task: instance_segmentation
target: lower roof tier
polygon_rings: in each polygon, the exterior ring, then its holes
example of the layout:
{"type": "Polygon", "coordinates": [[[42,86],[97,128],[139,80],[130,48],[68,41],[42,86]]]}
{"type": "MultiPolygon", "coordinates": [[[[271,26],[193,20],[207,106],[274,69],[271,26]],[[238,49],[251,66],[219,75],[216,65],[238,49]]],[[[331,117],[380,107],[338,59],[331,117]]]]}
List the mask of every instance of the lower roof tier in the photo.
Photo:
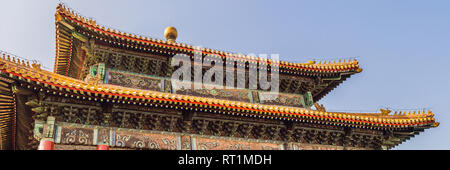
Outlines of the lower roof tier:
{"type": "Polygon", "coordinates": [[[436,127],[439,123],[435,121],[434,114],[430,111],[426,112],[422,111],[405,112],[393,115],[378,113],[364,113],[330,112],[294,107],[249,103],[185,95],[167,93],[148,90],[143,90],[118,86],[114,85],[104,84],[97,80],[82,81],[41,69],[39,64],[33,64],[30,66],[28,62],[17,60],[4,55],[0,60],[0,71],[2,76],[6,76],[33,85],[35,89],[48,93],[87,100],[116,103],[123,103],[153,107],[161,107],[185,110],[195,110],[212,113],[233,115],[257,118],[262,119],[273,119],[314,123],[348,127],[372,129],[401,129],[415,127],[427,128],[436,127]]]}

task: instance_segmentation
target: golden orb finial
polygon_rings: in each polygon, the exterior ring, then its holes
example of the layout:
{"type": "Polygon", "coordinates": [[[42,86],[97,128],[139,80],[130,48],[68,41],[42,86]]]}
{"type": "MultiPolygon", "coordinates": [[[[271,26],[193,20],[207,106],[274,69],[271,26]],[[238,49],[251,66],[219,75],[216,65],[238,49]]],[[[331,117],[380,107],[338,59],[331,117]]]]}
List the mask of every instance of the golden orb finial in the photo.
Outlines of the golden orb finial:
{"type": "Polygon", "coordinates": [[[167,41],[171,42],[175,42],[175,41],[177,37],[177,31],[175,27],[170,26],[166,28],[164,32],[164,35],[167,40],[167,41]]]}

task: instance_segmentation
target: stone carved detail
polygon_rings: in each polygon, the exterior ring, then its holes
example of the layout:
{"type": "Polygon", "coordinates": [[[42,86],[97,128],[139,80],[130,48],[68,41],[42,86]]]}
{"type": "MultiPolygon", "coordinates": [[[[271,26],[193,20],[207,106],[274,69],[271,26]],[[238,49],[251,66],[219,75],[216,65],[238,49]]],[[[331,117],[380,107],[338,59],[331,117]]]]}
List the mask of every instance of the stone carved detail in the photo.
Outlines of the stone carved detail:
{"type": "Polygon", "coordinates": [[[297,95],[289,94],[276,93],[266,92],[260,92],[259,95],[259,99],[261,104],[274,105],[292,106],[297,107],[304,107],[304,100],[302,95],[295,94],[297,95]]]}
{"type": "Polygon", "coordinates": [[[164,144],[167,145],[168,145],[169,148],[167,149],[171,150],[175,150],[176,148],[176,141],[175,139],[171,139],[163,138],[161,139],[164,144]]]}
{"type": "Polygon", "coordinates": [[[251,100],[249,94],[250,90],[246,89],[227,89],[226,90],[224,86],[210,86],[206,85],[201,89],[197,89],[193,88],[194,84],[190,82],[189,83],[181,82],[172,82],[172,88],[176,94],[189,95],[196,96],[200,96],[219,99],[232,100],[237,101],[250,102],[251,100]],[[184,88],[184,87],[188,87],[189,88],[184,88]]]}
{"type": "Polygon", "coordinates": [[[243,144],[230,144],[228,148],[230,150],[251,150],[251,147],[249,146],[247,146],[243,144]]]}
{"type": "Polygon", "coordinates": [[[98,134],[97,143],[99,143],[108,144],[110,140],[110,130],[106,128],[100,128],[102,129],[98,129],[98,134]]]}
{"type": "Polygon", "coordinates": [[[291,143],[290,149],[295,150],[342,150],[345,149],[341,146],[325,145],[313,144],[295,143],[291,143]]]}
{"type": "Polygon", "coordinates": [[[262,145],[261,148],[263,150],[279,150],[279,148],[277,148],[269,146],[262,145]]]}
{"type": "Polygon", "coordinates": [[[217,142],[206,142],[202,143],[197,143],[197,149],[200,150],[210,150],[214,149],[214,148],[219,146],[219,143],[217,142]]]}
{"type": "Polygon", "coordinates": [[[271,149],[281,149],[281,144],[277,143],[258,141],[242,140],[236,140],[232,138],[223,139],[219,138],[218,138],[197,137],[196,140],[197,149],[200,150],[250,150],[271,149]]]}
{"type": "Polygon", "coordinates": [[[191,148],[191,141],[192,141],[190,136],[181,136],[181,149],[184,150],[190,150],[191,148]]]}
{"type": "Polygon", "coordinates": [[[116,140],[115,145],[119,147],[124,147],[126,142],[128,142],[131,137],[132,136],[126,135],[122,136],[120,135],[116,135],[115,140],[115,142],[116,140]]]}
{"type": "Polygon", "coordinates": [[[88,145],[93,143],[93,129],[79,128],[74,128],[66,127],[68,128],[63,128],[61,131],[61,143],[66,144],[73,144],[88,145]]]}
{"type": "Polygon", "coordinates": [[[169,66],[166,61],[162,60],[154,59],[149,57],[132,54],[120,52],[110,48],[100,46],[94,49],[94,57],[90,57],[97,60],[89,61],[86,66],[89,66],[101,62],[105,62],[109,67],[132,72],[152,75],[157,76],[171,76],[165,74],[169,73],[169,66]],[[100,61],[99,59],[103,59],[100,61]]]}
{"type": "Polygon", "coordinates": [[[163,79],[140,75],[133,74],[131,73],[127,73],[113,70],[109,70],[108,73],[109,75],[108,80],[108,84],[118,85],[128,87],[141,89],[158,91],[162,91],[162,87],[163,79]]]}
{"type": "Polygon", "coordinates": [[[139,149],[164,149],[173,150],[177,149],[176,136],[171,135],[159,134],[155,134],[121,131],[116,131],[116,141],[115,146],[120,147],[132,148],[139,149]]]}

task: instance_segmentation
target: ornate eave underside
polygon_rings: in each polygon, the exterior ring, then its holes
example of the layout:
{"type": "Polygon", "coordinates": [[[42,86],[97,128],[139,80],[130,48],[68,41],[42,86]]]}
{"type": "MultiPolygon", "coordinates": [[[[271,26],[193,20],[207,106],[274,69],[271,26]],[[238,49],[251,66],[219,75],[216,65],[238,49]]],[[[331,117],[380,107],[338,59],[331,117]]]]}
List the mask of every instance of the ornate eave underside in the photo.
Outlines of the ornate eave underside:
{"type": "Polygon", "coordinates": [[[15,115],[15,111],[14,107],[15,103],[14,98],[15,97],[11,91],[11,85],[14,81],[6,78],[0,77],[0,140],[0,145],[1,145],[0,149],[10,149],[13,147],[12,143],[14,143],[14,138],[12,138],[14,135],[15,115]]]}
{"type": "Polygon", "coordinates": [[[347,74],[345,75],[341,75],[341,78],[338,80],[333,80],[328,82],[326,87],[322,88],[317,88],[316,91],[312,91],[314,101],[316,101],[316,102],[320,100],[324,97],[330,92],[337,87],[348,78],[352,77],[351,76],[351,74],[347,74]]]}

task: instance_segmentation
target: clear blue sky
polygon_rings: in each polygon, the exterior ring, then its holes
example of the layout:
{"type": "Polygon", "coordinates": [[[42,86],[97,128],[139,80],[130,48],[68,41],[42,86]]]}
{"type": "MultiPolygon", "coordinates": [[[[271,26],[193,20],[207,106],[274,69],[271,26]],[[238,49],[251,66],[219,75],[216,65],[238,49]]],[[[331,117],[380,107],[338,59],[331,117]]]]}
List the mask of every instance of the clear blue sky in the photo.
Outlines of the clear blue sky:
{"type": "MultiPolygon", "coordinates": [[[[430,129],[394,149],[450,149],[450,117],[448,113],[450,100],[450,67],[450,1],[381,0],[365,1],[356,0],[328,1],[321,0],[301,1],[244,1],[240,0],[204,1],[184,1],[158,0],[152,1],[84,0],[62,1],[85,16],[96,19],[97,23],[124,31],[163,39],[163,29],[171,24],[177,28],[179,35],[177,41],[227,51],[243,53],[279,53],[282,60],[302,62],[312,59],[329,59],[357,57],[364,72],[350,78],[321,100],[327,109],[333,111],[374,112],[383,107],[398,109],[413,109],[428,108],[432,110],[441,124],[438,128],[430,129]]],[[[53,69],[55,50],[55,34],[54,13],[58,1],[54,0],[41,1],[3,0],[0,4],[0,49],[31,59],[38,59],[49,69],[53,69]]]]}

